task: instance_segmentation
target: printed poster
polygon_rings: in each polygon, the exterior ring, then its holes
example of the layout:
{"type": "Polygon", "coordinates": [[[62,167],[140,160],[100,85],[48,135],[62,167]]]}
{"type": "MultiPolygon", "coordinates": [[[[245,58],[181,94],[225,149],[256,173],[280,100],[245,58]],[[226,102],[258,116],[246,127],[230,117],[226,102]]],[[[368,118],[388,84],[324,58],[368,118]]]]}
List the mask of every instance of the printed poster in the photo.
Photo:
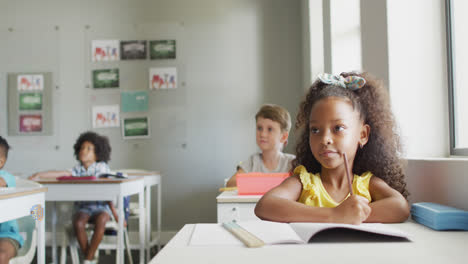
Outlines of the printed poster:
{"type": "Polygon", "coordinates": [[[99,128],[118,127],[120,126],[119,109],[119,105],[105,105],[101,106],[93,106],[92,109],[92,124],[93,128],[99,128]]]}
{"type": "Polygon", "coordinates": [[[151,60],[160,59],[175,59],[176,57],[176,41],[174,40],[154,40],[149,42],[150,52],[150,58],[151,60]]]}
{"type": "Polygon", "coordinates": [[[117,68],[113,69],[103,69],[93,70],[92,72],[93,88],[118,88],[119,86],[119,81],[120,79],[119,74],[119,70],[120,69],[117,68]]]}
{"type": "Polygon", "coordinates": [[[141,41],[133,40],[135,41],[121,41],[120,43],[121,59],[124,60],[129,60],[146,59],[147,55],[147,48],[146,50],[147,40],[141,41]]]}
{"type": "Polygon", "coordinates": [[[148,111],[148,92],[146,91],[125,91],[121,93],[121,108],[122,112],[144,112],[148,111]]]}
{"type": "Polygon", "coordinates": [[[25,114],[19,116],[19,131],[23,133],[36,132],[42,132],[43,123],[42,116],[43,115],[37,114],[25,114]]]}
{"type": "Polygon", "coordinates": [[[43,102],[42,93],[20,93],[19,96],[19,110],[42,110],[43,102]]]}
{"type": "Polygon", "coordinates": [[[168,89],[172,89],[177,88],[177,71],[175,67],[169,67],[167,68],[150,68],[150,76],[149,80],[150,86],[150,90],[168,89]]]}
{"type": "Polygon", "coordinates": [[[111,61],[117,61],[120,59],[119,46],[119,40],[93,40],[92,43],[92,62],[111,61]]]}
{"type": "Polygon", "coordinates": [[[123,137],[124,139],[145,138],[149,138],[150,136],[150,130],[149,119],[146,115],[145,117],[135,117],[123,118],[122,123],[122,129],[123,137]]]}
{"type": "Polygon", "coordinates": [[[34,75],[18,75],[17,80],[17,85],[18,91],[43,91],[44,87],[44,76],[42,75],[36,75],[32,74],[34,75]]]}

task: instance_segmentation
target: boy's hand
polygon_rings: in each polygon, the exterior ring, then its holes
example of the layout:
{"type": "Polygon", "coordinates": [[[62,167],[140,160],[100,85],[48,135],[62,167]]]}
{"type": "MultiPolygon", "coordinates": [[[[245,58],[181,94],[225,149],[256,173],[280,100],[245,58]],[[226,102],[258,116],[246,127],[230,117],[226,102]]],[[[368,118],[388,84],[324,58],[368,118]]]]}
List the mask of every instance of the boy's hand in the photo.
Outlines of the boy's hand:
{"type": "Polygon", "coordinates": [[[39,178],[38,173],[36,173],[34,174],[27,178],[30,180],[38,180],[39,178]]]}
{"type": "Polygon", "coordinates": [[[352,195],[349,197],[333,210],[332,222],[340,223],[353,224],[357,225],[360,224],[368,218],[371,212],[371,207],[370,209],[369,203],[367,199],[359,195],[352,195]]]}

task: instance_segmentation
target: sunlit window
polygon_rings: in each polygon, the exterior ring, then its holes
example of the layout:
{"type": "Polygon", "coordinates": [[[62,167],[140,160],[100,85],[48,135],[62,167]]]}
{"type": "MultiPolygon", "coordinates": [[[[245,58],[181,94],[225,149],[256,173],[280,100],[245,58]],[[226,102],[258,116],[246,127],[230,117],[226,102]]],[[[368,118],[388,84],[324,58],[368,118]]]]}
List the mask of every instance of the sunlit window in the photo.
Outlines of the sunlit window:
{"type": "Polygon", "coordinates": [[[451,155],[468,155],[468,86],[468,16],[466,15],[468,11],[468,1],[462,0],[446,0],[447,32],[448,68],[449,92],[450,125],[451,145],[451,155]]]}

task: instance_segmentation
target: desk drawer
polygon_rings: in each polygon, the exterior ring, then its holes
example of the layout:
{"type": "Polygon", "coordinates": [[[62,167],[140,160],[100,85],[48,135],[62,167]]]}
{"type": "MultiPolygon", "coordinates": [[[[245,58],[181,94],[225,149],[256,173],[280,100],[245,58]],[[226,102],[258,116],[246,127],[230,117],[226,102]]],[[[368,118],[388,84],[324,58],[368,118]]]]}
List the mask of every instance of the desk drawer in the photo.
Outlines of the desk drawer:
{"type": "Polygon", "coordinates": [[[254,210],[256,203],[217,203],[217,219],[218,223],[227,222],[234,221],[232,220],[239,221],[257,220],[260,219],[254,215],[254,210]]]}

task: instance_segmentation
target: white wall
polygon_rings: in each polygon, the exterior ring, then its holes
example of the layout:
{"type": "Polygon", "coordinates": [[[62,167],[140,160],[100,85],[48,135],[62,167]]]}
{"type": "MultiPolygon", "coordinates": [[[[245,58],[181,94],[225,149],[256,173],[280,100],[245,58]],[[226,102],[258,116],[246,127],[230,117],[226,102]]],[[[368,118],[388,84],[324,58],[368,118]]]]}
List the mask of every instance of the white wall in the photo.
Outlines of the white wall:
{"type": "MultiPolygon", "coordinates": [[[[119,129],[99,129],[95,131],[109,136],[113,148],[111,168],[137,168],[160,171],[162,175],[163,207],[163,230],[176,230],[188,223],[216,221],[216,197],[225,177],[231,176],[237,163],[256,151],[254,114],[262,103],[276,103],[285,106],[295,118],[299,100],[302,95],[302,57],[300,1],[267,0],[168,0],[146,1],[121,0],[87,1],[16,1],[0,0],[0,110],[0,135],[6,135],[7,128],[6,72],[53,71],[54,83],[60,87],[54,91],[54,137],[6,137],[13,147],[5,169],[26,176],[38,170],[71,168],[76,162],[72,153],[72,146],[79,133],[91,128],[90,107],[99,102],[119,102],[119,91],[95,91],[86,88],[90,74],[90,59],[87,54],[91,39],[156,39],[176,36],[179,84],[186,83],[176,90],[150,93],[150,108],[148,113],[152,119],[152,138],[145,140],[122,140],[119,129]]],[[[150,61],[142,62],[128,61],[119,63],[122,72],[132,73],[121,81],[127,84],[120,90],[140,90],[147,88],[147,67],[152,64],[170,65],[172,61],[158,62],[150,61]]],[[[295,139],[293,130],[286,151],[294,151],[295,139]]]]}
{"type": "Polygon", "coordinates": [[[409,1],[397,0],[387,2],[388,34],[388,51],[390,91],[393,110],[401,127],[401,132],[406,151],[406,157],[447,157],[449,153],[448,97],[446,60],[444,0],[413,0],[409,1]]]}
{"type": "Polygon", "coordinates": [[[443,204],[461,209],[468,210],[468,192],[465,190],[468,185],[468,159],[432,158],[427,158],[423,159],[419,158],[417,159],[409,159],[406,170],[408,189],[410,193],[409,200],[411,203],[418,202],[431,202],[443,204]]]}

